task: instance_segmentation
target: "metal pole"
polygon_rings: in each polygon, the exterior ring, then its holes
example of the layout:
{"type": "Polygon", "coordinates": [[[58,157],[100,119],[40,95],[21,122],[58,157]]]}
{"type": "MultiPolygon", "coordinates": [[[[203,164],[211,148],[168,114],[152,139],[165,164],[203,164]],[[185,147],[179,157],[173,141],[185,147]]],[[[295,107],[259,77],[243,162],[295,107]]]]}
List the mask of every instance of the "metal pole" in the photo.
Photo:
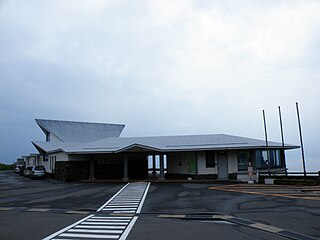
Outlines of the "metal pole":
{"type": "Polygon", "coordinates": [[[280,127],[281,133],[282,145],[283,153],[282,155],[283,159],[282,159],[284,164],[286,176],[287,174],[286,164],[285,153],[284,137],[283,131],[282,118],[281,114],[281,110],[280,106],[278,106],[279,112],[280,127]]]}
{"type": "Polygon", "coordinates": [[[263,114],[264,126],[265,134],[266,148],[267,154],[268,168],[268,172],[269,176],[271,175],[270,172],[270,162],[269,153],[268,142],[267,133],[267,129],[265,116],[265,112],[263,109],[263,114]]]}
{"type": "Polygon", "coordinates": [[[303,166],[304,176],[306,176],[306,167],[305,165],[304,150],[303,146],[302,133],[300,120],[299,111],[298,102],[296,102],[297,117],[298,119],[299,132],[300,136],[301,150],[302,156],[303,166]]]}

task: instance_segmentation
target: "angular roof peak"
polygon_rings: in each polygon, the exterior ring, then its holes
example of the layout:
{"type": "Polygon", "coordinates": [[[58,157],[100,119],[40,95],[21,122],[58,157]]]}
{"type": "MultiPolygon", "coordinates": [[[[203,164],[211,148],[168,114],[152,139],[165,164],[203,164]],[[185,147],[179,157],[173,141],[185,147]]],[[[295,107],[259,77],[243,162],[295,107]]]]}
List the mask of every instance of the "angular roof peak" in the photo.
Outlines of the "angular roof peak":
{"type": "Polygon", "coordinates": [[[45,133],[50,133],[54,135],[59,139],[64,142],[88,142],[95,141],[111,137],[119,137],[125,126],[126,125],[120,124],[99,123],[87,122],[70,121],[58,120],[35,119],[36,122],[43,131],[45,133]]]}

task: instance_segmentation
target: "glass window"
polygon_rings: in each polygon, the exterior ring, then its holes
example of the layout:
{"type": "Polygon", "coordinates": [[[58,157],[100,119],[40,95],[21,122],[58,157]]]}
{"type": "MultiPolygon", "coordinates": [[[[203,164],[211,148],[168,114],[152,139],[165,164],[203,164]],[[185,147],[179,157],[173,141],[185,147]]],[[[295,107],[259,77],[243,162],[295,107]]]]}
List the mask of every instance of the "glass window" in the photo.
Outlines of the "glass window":
{"type": "Polygon", "coordinates": [[[246,150],[240,150],[238,153],[238,170],[247,170],[248,168],[248,164],[250,160],[250,151],[246,150]]]}
{"type": "Polygon", "coordinates": [[[281,160],[281,154],[279,149],[273,149],[269,150],[269,157],[268,155],[266,150],[257,150],[256,153],[256,167],[258,168],[265,169],[269,167],[269,162],[271,168],[278,167],[282,167],[281,160]],[[268,159],[269,158],[269,161],[268,159]]]}
{"type": "Polygon", "coordinates": [[[215,166],[215,152],[213,151],[207,151],[206,154],[206,168],[214,168],[215,166]]]}
{"type": "Polygon", "coordinates": [[[35,168],[33,169],[38,170],[45,170],[44,166],[35,166],[35,168]]]}

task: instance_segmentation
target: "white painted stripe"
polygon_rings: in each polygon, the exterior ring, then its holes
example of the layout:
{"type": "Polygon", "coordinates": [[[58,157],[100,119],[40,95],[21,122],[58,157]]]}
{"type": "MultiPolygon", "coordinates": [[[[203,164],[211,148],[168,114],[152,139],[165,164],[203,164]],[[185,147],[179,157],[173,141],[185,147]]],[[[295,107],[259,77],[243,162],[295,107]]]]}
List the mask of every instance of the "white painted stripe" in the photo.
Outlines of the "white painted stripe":
{"type": "Polygon", "coordinates": [[[111,204],[113,205],[109,204],[108,207],[133,207],[137,208],[138,206],[138,204],[134,205],[130,204],[120,204],[122,205],[116,204],[111,204]]]}
{"type": "Polygon", "coordinates": [[[139,207],[137,206],[128,205],[126,206],[117,205],[115,206],[108,206],[103,210],[106,210],[110,208],[114,208],[125,209],[130,208],[131,209],[135,209],[135,210],[139,207]]]}
{"type": "Polygon", "coordinates": [[[103,209],[112,209],[116,208],[125,209],[131,209],[129,210],[133,209],[136,209],[137,207],[123,206],[116,207],[114,206],[107,206],[103,209]]]}
{"type": "Polygon", "coordinates": [[[32,208],[27,210],[29,212],[47,212],[51,209],[41,208],[32,208]]]}
{"type": "Polygon", "coordinates": [[[120,202],[136,202],[134,203],[140,202],[140,198],[139,200],[133,200],[125,199],[121,199],[121,200],[116,198],[116,199],[111,202],[111,203],[120,202]]]}
{"type": "Polygon", "coordinates": [[[119,207],[121,208],[108,207],[108,206],[104,208],[103,211],[108,211],[123,210],[136,210],[136,208],[131,208],[121,207],[123,208],[119,207]]]}
{"type": "Polygon", "coordinates": [[[71,240],[73,239],[60,238],[58,239],[51,239],[54,240],[71,240]]]}
{"type": "Polygon", "coordinates": [[[77,225],[79,226],[75,226],[75,228],[81,228],[96,229],[124,229],[127,227],[125,226],[101,226],[85,225],[77,225]]]}
{"type": "Polygon", "coordinates": [[[140,213],[145,200],[146,196],[148,192],[148,190],[150,186],[150,182],[149,182],[145,190],[143,197],[137,210],[136,213],[140,213]]]}
{"type": "MultiPolygon", "coordinates": [[[[107,208],[114,208],[118,207],[127,208],[131,208],[129,207],[133,205],[125,205],[119,204],[117,205],[110,205],[112,206],[108,205],[104,207],[107,208]]],[[[137,208],[135,206],[132,207],[137,208]]]]}
{"type": "Polygon", "coordinates": [[[139,217],[134,217],[123,233],[120,238],[119,240],[125,240],[130,232],[135,223],[138,218],[139,217]]]}
{"type": "Polygon", "coordinates": [[[95,238],[104,239],[102,238],[111,239],[118,239],[119,235],[104,235],[88,234],[78,234],[68,233],[64,233],[59,236],[65,237],[69,237],[84,238],[95,238]]]}
{"type": "Polygon", "coordinates": [[[120,216],[108,217],[97,217],[95,216],[89,219],[132,219],[132,217],[124,217],[120,216]]]}
{"type": "Polygon", "coordinates": [[[89,219],[85,222],[95,222],[93,221],[98,222],[128,222],[131,220],[129,219],[89,219]]]}
{"type": "Polygon", "coordinates": [[[121,193],[121,191],[127,187],[130,183],[128,183],[123,187],[112,197],[104,204],[96,211],[98,212],[100,211],[108,204],[121,193]]]}
{"type": "Polygon", "coordinates": [[[49,240],[59,235],[59,234],[64,232],[77,225],[80,224],[91,217],[95,215],[90,215],[80,220],[75,223],[68,226],[58,231],[43,239],[44,240],[49,240]]]}
{"type": "Polygon", "coordinates": [[[114,213],[135,213],[135,211],[129,211],[125,210],[127,211],[114,211],[114,213]]]}
{"type": "Polygon", "coordinates": [[[141,199],[141,197],[137,198],[124,197],[122,198],[116,198],[115,201],[140,201],[141,199]]]}
{"type": "Polygon", "coordinates": [[[132,203],[126,202],[117,202],[119,203],[115,203],[111,205],[110,204],[106,206],[122,205],[120,206],[125,205],[139,205],[139,202],[132,203]]]}
{"type": "Polygon", "coordinates": [[[128,223],[124,223],[112,222],[84,222],[86,223],[82,223],[80,224],[93,225],[128,225],[128,223]]]}
{"type": "Polygon", "coordinates": [[[100,230],[83,229],[71,229],[66,232],[80,232],[95,233],[105,233],[116,234],[120,234],[124,231],[120,230],[104,230],[98,229],[100,230]]]}

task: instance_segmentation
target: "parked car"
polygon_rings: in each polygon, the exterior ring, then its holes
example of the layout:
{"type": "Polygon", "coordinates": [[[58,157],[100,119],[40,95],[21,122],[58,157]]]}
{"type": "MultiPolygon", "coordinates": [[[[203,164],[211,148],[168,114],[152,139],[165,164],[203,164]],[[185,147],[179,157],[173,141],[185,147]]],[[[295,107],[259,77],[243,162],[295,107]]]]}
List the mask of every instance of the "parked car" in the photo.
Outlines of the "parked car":
{"type": "Polygon", "coordinates": [[[14,171],[16,172],[14,173],[18,173],[16,174],[20,173],[21,169],[21,167],[24,165],[16,165],[16,167],[14,171]]]}
{"type": "Polygon", "coordinates": [[[26,169],[26,165],[22,165],[19,172],[19,175],[24,175],[24,170],[26,169]]]}
{"type": "Polygon", "coordinates": [[[32,178],[44,178],[46,175],[46,171],[44,166],[40,165],[38,166],[33,166],[30,173],[29,177],[32,178]]]}
{"type": "Polygon", "coordinates": [[[30,174],[32,170],[33,166],[26,166],[25,171],[24,169],[23,175],[27,177],[31,175],[30,174]]]}

